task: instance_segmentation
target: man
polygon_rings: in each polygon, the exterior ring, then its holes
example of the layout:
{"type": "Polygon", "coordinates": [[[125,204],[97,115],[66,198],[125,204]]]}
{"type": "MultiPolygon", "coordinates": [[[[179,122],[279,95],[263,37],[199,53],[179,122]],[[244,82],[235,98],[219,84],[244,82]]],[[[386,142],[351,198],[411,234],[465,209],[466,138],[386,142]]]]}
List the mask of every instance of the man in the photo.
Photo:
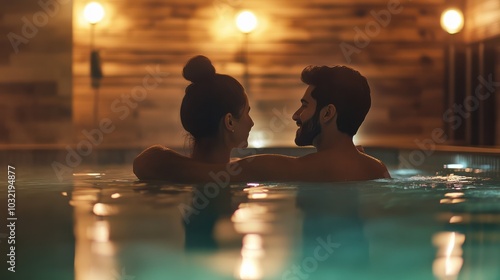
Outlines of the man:
{"type": "Polygon", "coordinates": [[[162,146],[153,146],[142,153],[134,160],[134,172],[139,179],[161,179],[179,182],[210,182],[223,172],[232,182],[267,181],[352,181],[367,180],[390,177],[386,167],[381,161],[358,151],[352,140],[368,112],[371,105],[370,90],[366,78],[356,71],[345,66],[326,67],[310,66],[303,69],[301,80],[309,86],[301,100],[301,106],[292,117],[298,126],[295,142],[298,146],[314,145],[318,151],[302,157],[292,157],[281,155],[253,155],[227,164],[208,164],[194,161],[162,146]]]}

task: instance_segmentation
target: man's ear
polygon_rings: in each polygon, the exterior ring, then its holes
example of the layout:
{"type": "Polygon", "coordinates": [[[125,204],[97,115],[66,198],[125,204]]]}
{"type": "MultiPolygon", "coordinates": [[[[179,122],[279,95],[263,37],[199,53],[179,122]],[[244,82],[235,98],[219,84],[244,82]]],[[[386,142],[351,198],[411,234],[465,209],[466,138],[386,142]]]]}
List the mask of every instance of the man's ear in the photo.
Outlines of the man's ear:
{"type": "Polygon", "coordinates": [[[320,121],[324,123],[326,123],[334,119],[337,113],[336,107],[332,104],[328,104],[327,106],[323,107],[320,112],[320,121]]]}
{"type": "Polygon", "coordinates": [[[232,131],[234,131],[234,121],[233,117],[231,113],[227,113],[224,117],[223,122],[224,122],[224,126],[227,130],[232,131]]]}

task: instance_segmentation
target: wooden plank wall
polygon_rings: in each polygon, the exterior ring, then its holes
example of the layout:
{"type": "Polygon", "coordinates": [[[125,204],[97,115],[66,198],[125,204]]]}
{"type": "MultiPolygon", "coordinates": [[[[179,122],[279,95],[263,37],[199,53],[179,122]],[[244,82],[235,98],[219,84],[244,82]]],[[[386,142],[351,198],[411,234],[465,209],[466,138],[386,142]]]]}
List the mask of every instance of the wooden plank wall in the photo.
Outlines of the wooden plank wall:
{"type": "MultiPolygon", "coordinates": [[[[500,146],[500,98],[496,98],[496,113],[495,111],[496,117],[496,138],[495,136],[496,142],[496,146],[500,146]]],[[[495,68],[496,77],[495,81],[500,81],[500,43],[496,48],[496,56],[495,54],[496,60],[496,70],[495,68]]],[[[500,89],[498,86],[496,89],[496,97],[500,96],[500,89]]]]}
{"type": "MultiPolygon", "coordinates": [[[[106,18],[96,26],[95,41],[102,57],[104,76],[99,95],[99,119],[109,117],[116,129],[105,136],[104,143],[145,146],[156,143],[182,147],[185,143],[185,135],[180,124],[179,109],[184,90],[188,83],[181,76],[182,67],[189,58],[200,53],[210,57],[219,73],[231,74],[242,82],[243,68],[241,61],[242,35],[236,31],[233,21],[235,12],[243,7],[253,10],[259,19],[259,27],[249,37],[249,59],[250,81],[249,93],[255,124],[249,141],[255,145],[292,146],[296,128],[291,118],[306,87],[300,82],[300,73],[306,65],[348,65],[358,70],[367,77],[371,86],[373,103],[371,111],[357,138],[359,143],[366,144],[376,143],[386,145],[409,143],[431,137],[431,131],[442,126],[443,98],[443,63],[444,33],[439,26],[439,19],[445,0],[396,1],[378,0],[275,0],[271,1],[205,0],[105,0],[106,18]],[[160,69],[163,74],[158,85],[148,90],[144,100],[127,105],[121,96],[131,95],[134,88],[142,85],[144,77],[148,75],[147,67],[160,69]],[[373,14],[390,14],[390,20],[377,22],[373,14]],[[343,55],[341,44],[356,51],[350,56],[343,55]],[[278,125],[270,123],[274,117],[282,121],[278,125]],[[365,34],[365,40],[360,40],[358,29],[365,34]],[[400,5],[386,12],[395,1],[400,5]]],[[[93,129],[93,94],[89,79],[89,26],[82,21],[81,12],[86,1],[75,0],[73,14],[73,120],[78,129],[93,129]]]]}
{"type": "Polygon", "coordinates": [[[475,42],[500,36],[500,1],[496,0],[466,0],[465,27],[465,34],[467,42],[475,42]]]}
{"type": "Polygon", "coordinates": [[[51,5],[41,5],[35,0],[21,0],[19,1],[1,1],[0,6],[0,86],[0,144],[11,144],[20,145],[66,143],[73,141],[71,132],[72,120],[72,74],[71,70],[72,58],[72,20],[71,16],[72,2],[67,0],[40,1],[51,5]]]}

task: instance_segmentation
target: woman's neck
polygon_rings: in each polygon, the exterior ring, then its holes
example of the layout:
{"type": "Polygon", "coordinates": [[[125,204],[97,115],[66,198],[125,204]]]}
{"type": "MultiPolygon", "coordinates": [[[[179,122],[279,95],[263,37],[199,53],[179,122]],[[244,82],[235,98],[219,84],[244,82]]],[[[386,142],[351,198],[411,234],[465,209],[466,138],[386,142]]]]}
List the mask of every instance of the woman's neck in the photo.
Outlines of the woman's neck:
{"type": "Polygon", "coordinates": [[[203,162],[210,163],[228,163],[230,160],[231,147],[230,149],[221,139],[211,138],[207,138],[209,139],[204,139],[200,140],[194,144],[193,152],[191,157],[196,160],[203,162]]]}

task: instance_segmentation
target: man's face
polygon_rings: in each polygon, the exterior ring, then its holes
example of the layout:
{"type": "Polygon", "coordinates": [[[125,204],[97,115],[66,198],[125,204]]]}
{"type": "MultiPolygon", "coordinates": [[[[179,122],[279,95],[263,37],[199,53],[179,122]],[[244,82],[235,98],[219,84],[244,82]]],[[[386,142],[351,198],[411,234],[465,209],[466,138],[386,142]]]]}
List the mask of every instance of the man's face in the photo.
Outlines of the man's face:
{"type": "Polygon", "coordinates": [[[316,112],[317,102],[312,98],[311,93],[315,86],[309,86],[301,100],[302,105],[294,114],[292,117],[298,126],[299,127],[296,133],[295,142],[297,146],[303,146],[312,145],[314,138],[319,135],[321,131],[321,127],[318,120],[319,115],[316,112]]]}

